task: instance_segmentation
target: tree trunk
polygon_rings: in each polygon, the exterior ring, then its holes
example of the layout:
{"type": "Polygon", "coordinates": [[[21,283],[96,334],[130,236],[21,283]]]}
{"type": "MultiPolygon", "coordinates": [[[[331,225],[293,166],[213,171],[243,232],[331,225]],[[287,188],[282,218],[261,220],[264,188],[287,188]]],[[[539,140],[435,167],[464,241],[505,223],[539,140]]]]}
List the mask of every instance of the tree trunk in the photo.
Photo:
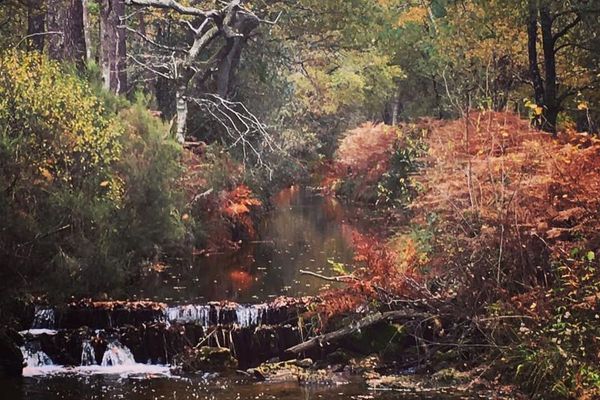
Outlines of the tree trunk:
{"type": "Polygon", "coordinates": [[[42,0],[31,0],[28,5],[28,29],[26,34],[30,36],[29,43],[30,50],[35,50],[41,52],[43,51],[44,43],[45,15],[42,8],[42,0]]]}
{"type": "Polygon", "coordinates": [[[183,86],[179,87],[176,93],[176,109],[177,115],[176,138],[178,142],[183,144],[185,140],[186,131],[187,125],[187,121],[188,107],[187,102],[184,97],[186,89],[187,87],[183,86]]]}
{"type": "Polygon", "coordinates": [[[400,102],[399,95],[398,90],[399,92],[399,88],[397,88],[394,94],[392,102],[392,108],[391,125],[395,127],[398,123],[398,117],[400,106],[400,102]]]}
{"type": "Polygon", "coordinates": [[[58,34],[47,35],[48,47],[48,53],[51,58],[62,61],[74,62],[80,70],[85,67],[85,61],[86,50],[83,19],[83,7],[82,0],[47,0],[47,31],[50,32],[54,31],[62,33],[58,34]]]}
{"type": "Polygon", "coordinates": [[[231,91],[233,78],[236,70],[240,62],[242,49],[246,42],[248,35],[259,26],[259,21],[253,16],[240,12],[236,13],[232,22],[233,31],[237,34],[242,35],[228,38],[227,43],[224,49],[226,52],[225,56],[221,59],[218,67],[217,84],[217,92],[222,98],[227,98],[231,91]]]}
{"type": "Polygon", "coordinates": [[[115,93],[125,93],[127,90],[126,53],[126,40],[125,29],[120,27],[125,14],[125,4],[123,0],[102,0],[100,15],[100,25],[101,37],[100,44],[101,72],[105,88],[115,93]]]}
{"type": "Polygon", "coordinates": [[[533,84],[535,101],[537,105],[542,105],[544,101],[544,89],[538,64],[537,43],[537,15],[538,13],[537,0],[529,0],[528,27],[527,26],[528,40],[528,50],[529,72],[533,84]]]}
{"type": "Polygon", "coordinates": [[[88,64],[92,61],[91,48],[90,25],[89,12],[88,8],[89,4],[89,0],[82,0],[83,14],[83,22],[84,38],[86,50],[86,55],[85,59],[88,64]]]}
{"type": "Polygon", "coordinates": [[[552,25],[553,21],[549,10],[547,4],[543,3],[540,7],[540,18],[542,37],[545,73],[544,92],[544,108],[542,126],[542,130],[556,134],[556,125],[559,108],[557,81],[556,63],[554,47],[554,40],[552,32],[552,25]]]}

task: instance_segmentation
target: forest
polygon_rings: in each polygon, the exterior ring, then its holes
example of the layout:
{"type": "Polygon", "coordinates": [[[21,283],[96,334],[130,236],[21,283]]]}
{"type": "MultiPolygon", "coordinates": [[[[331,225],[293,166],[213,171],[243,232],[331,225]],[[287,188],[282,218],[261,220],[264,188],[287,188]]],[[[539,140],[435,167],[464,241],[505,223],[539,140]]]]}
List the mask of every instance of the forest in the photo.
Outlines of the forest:
{"type": "Polygon", "coordinates": [[[152,399],[413,399],[600,399],[600,0],[0,0],[0,388],[10,400],[152,399]]]}

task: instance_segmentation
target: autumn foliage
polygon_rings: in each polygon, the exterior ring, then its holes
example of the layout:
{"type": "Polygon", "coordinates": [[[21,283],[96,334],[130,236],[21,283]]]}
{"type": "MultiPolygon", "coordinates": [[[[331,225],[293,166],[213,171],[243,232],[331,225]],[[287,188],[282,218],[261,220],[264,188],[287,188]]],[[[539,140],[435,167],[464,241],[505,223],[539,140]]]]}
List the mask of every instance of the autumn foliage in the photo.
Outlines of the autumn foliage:
{"type": "Polygon", "coordinates": [[[377,124],[368,122],[360,126],[347,132],[341,141],[337,154],[336,161],[340,169],[346,169],[349,175],[362,175],[367,182],[373,182],[380,178],[383,173],[388,169],[390,157],[393,151],[397,141],[402,140],[396,128],[381,123],[377,124]]]}
{"type": "Polygon", "coordinates": [[[395,296],[399,296],[417,298],[419,294],[422,278],[412,264],[407,264],[402,258],[403,254],[397,254],[379,237],[361,233],[354,228],[351,235],[355,253],[354,259],[356,268],[351,276],[346,279],[347,285],[343,290],[334,290],[325,292],[320,296],[322,301],[317,308],[323,322],[336,315],[355,312],[362,308],[374,299],[390,299],[395,296]],[[401,259],[405,263],[400,263],[401,259]]]}
{"type": "Polygon", "coordinates": [[[226,155],[216,153],[209,148],[205,154],[197,154],[191,151],[186,151],[183,157],[188,172],[181,182],[183,188],[189,200],[188,207],[193,217],[192,223],[196,223],[196,252],[211,252],[219,250],[225,247],[236,248],[240,239],[250,239],[255,238],[257,233],[252,215],[253,211],[258,209],[262,204],[249,187],[242,183],[242,167],[226,155]]]}
{"type": "Polygon", "coordinates": [[[595,139],[570,132],[556,139],[530,128],[528,122],[510,113],[485,112],[471,114],[469,118],[448,122],[428,122],[431,133],[428,142],[427,168],[421,173],[418,179],[424,190],[411,207],[415,215],[412,221],[424,224],[428,215],[435,212],[442,235],[438,235],[437,254],[430,264],[438,267],[440,273],[448,273],[448,262],[463,268],[465,279],[488,295],[495,296],[499,292],[485,289],[499,286],[514,294],[539,285],[545,285],[552,279],[549,260],[575,246],[588,246],[599,239],[595,229],[598,225],[597,209],[600,203],[596,194],[600,183],[600,176],[597,172],[600,164],[600,147],[595,139]]]}

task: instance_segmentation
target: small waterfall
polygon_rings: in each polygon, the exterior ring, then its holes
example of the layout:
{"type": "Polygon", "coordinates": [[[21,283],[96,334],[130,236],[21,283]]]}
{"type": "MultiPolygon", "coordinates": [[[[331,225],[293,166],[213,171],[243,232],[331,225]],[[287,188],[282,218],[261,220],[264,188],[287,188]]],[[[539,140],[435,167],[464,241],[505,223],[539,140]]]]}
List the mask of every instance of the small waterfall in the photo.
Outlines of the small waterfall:
{"type": "Polygon", "coordinates": [[[206,328],[218,324],[236,324],[242,327],[256,326],[261,324],[263,317],[267,310],[267,304],[227,306],[222,307],[214,305],[185,305],[169,307],[165,310],[165,320],[171,323],[196,323],[206,328]]]}
{"type": "Polygon", "coordinates": [[[136,363],[132,353],[131,353],[130,349],[120,343],[120,342],[115,340],[115,341],[109,343],[105,352],[102,359],[101,366],[106,367],[106,366],[129,365],[135,365],[136,363]]]}
{"type": "Polygon", "coordinates": [[[54,309],[50,308],[45,308],[40,306],[36,306],[35,310],[34,319],[31,328],[34,329],[51,329],[55,328],[55,313],[54,309]]]}
{"type": "Polygon", "coordinates": [[[207,327],[211,324],[210,317],[211,305],[186,305],[180,306],[170,307],[166,309],[166,318],[168,322],[189,323],[199,323],[202,327],[207,327]]]}
{"type": "Polygon", "coordinates": [[[54,365],[50,358],[47,354],[40,350],[36,350],[30,347],[25,346],[21,346],[20,349],[22,353],[25,364],[26,362],[26,367],[38,367],[54,365]]]}
{"type": "Polygon", "coordinates": [[[237,324],[242,327],[247,327],[261,324],[263,315],[266,310],[266,305],[244,306],[239,305],[236,309],[237,324]]]}
{"type": "Polygon", "coordinates": [[[97,364],[96,359],[95,351],[89,340],[84,340],[82,345],[81,362],[81,366],[86,366],[95,365],[97,364]]]}

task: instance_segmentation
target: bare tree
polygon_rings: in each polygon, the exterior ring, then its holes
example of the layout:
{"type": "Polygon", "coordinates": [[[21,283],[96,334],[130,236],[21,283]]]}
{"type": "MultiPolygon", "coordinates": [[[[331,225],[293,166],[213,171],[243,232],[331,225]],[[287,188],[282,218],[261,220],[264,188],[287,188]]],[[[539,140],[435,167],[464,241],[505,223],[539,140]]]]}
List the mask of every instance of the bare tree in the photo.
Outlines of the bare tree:
{"type": "Polygon", "coordinates": [[[241,0],[229,0],[222,8],[208,10],[183,5],[174,0],[125,0],[128,5],[136,6],[139,10],[150,9],[161,9],[182,16],[176,22],[179,29],[184,29],[189,40],[174,44],[162,41],[160,35],[150,35],[144,25],[144,30],[132,28],[128,23],[135,13],[130,14],[125,20],[125,28],[139,38],[145,50],[129,56],[133,63],[158,77],[172,81],[176,88],[174,98],[176,105],[176,136],[178,141],[183,143],[186,136],[186,126],[188,115],[188,104],[193,103],[203,108],[231,135],[237,134],[236,143],[249,144],[248,135],[266,133],[263,126],[249,113],[248,109],[235,102],[230,102],[231,82],[241,59],[242,50],[251,33],[260,25],[261,19],[251,11],[244,7],[241,0]],[[212,88],[207,82],[213,82],[212,88]]]}

